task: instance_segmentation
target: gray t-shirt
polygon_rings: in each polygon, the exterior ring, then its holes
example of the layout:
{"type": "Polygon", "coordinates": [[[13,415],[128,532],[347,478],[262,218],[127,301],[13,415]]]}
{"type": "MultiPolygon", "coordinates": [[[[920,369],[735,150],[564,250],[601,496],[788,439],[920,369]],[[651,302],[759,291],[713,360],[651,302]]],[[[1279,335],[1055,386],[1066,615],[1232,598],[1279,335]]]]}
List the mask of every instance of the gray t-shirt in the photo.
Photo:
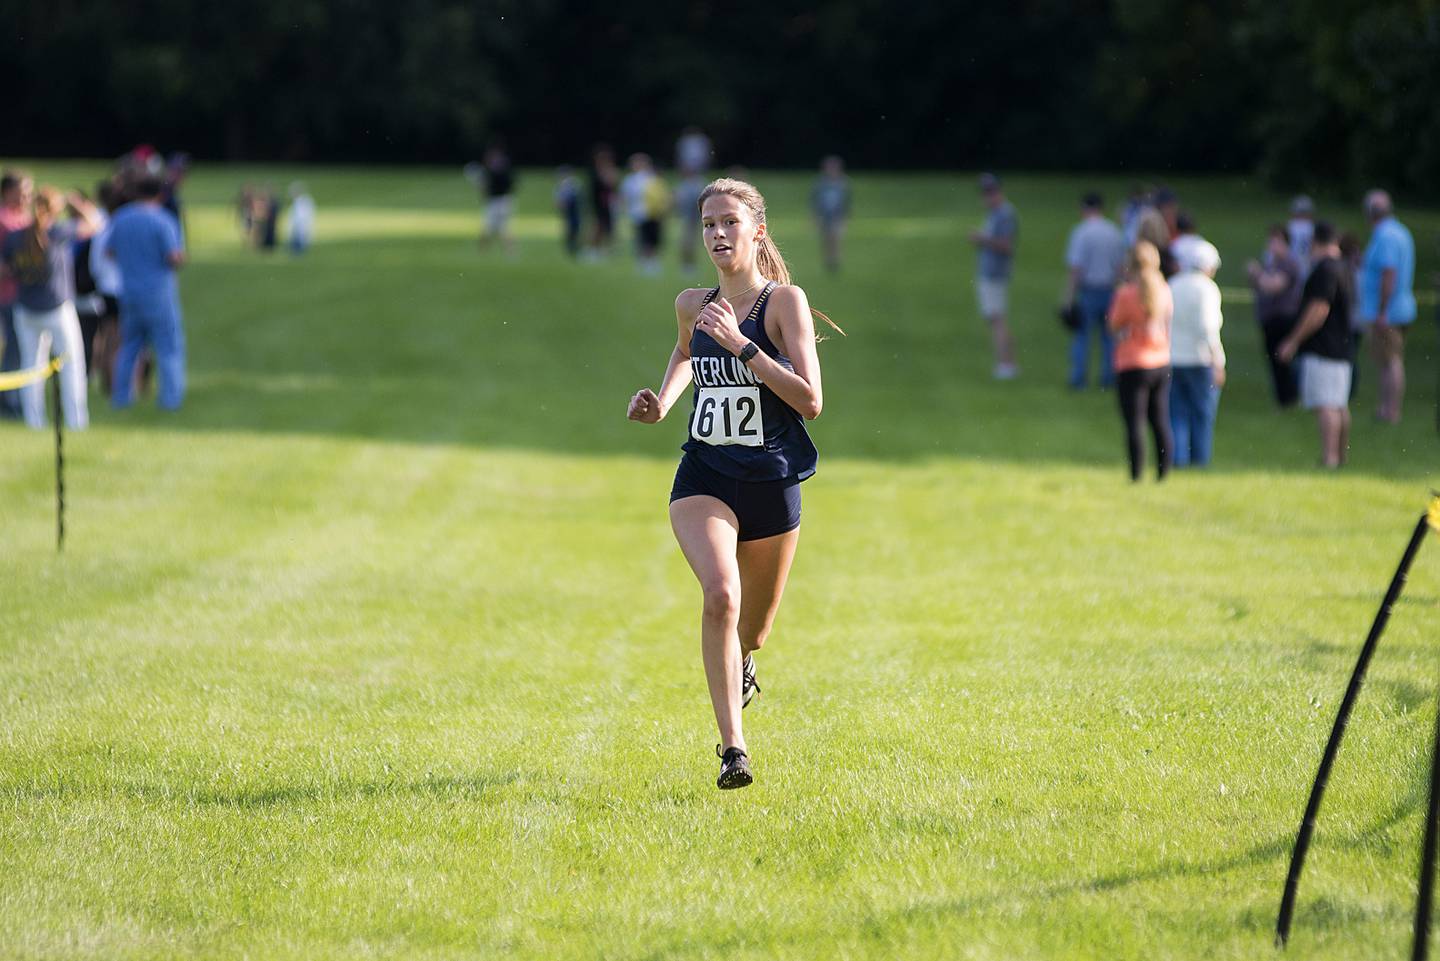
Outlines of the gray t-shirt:
{"type": "Polygon", "coordinates": [[[1007,280],[1012,272],[1014,247],[1018,239],[1018,216],[1013,206],[1007,201],[989,212],[982,232],[987,238],[1010,240],[1012,254],[1004,254],[985,246],[978,248],[978,273],[980,277],[989,280],[1007,280]]]}
{"type": "Polygon", "coordinates": [[[1258,319],[1263,323],[1276,320],[1294,321],[1300,306],[1300,299],[1305,279],[1305,273],[1296,259],[1288,255],[1275,257],[1267,253],[1264,264],[1265,271],[1282,273],[1288,281],[1287,287],[1278,293],[1270,294],[1257,287],[1255,294],[1258,319]]]}
{"type": "Polygon", "coordinates": [[[75,298],[72,242],[76,239],[76,225],[68,221],[55,224],[49,228],[44,248],[37,248],[31,228],[13,232],[6,236],[1,256],[15,278],[18,290],[17,303],[27,309],[35,311],[50,311],[75,298]]]}
{"type": "Polygon", "coordinates": [[[1084,218],[1071,232],[1066,251],[1066,265],[1079,271],[1079,282],[1082,287],[1111,289],[1117,284],[1123,265],[1126,247],[1123,233],[1114,223],[1104,217],[1093,216],[1084,218]]]}
{"type": "Polygon", "coordinates": [[[850,203],[850,191],[848,181],[845,177],[834,178],[823,176],[817,179],[812,191],[812,207],[817,217],[828,223],[840,220],[848,214],[850,203]]]}

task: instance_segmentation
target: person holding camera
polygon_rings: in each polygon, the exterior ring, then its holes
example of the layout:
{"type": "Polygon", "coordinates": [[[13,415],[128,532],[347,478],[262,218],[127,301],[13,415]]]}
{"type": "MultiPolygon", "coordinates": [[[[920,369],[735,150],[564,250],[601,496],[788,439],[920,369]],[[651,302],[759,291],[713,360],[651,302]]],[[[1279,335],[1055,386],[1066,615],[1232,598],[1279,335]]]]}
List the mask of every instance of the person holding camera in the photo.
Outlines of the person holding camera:
{"type": "Polygon", "coordinates": [[[1123,233],[1117,225],[1104,216],[1102,195],[1092,190],[1081,199],[1081,221],[1071,230],[1064,259],[1068,268],[1065,304],[1062,317],[1072,331],[1068,387],[1078,391],[1087,387],[1091,339],[1098,339],[1100,346],[1099,383],[1102,388],[1110,388],[1114,382],[1112,338],[1105,321],[1124,263],[1126,246],[1123,233]]]}

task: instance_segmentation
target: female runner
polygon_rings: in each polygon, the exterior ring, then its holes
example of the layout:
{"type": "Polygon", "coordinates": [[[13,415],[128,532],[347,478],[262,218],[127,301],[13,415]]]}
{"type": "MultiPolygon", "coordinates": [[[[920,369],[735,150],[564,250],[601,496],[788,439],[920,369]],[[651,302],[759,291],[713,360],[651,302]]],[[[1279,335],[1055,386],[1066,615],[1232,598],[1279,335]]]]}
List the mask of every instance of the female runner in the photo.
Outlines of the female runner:
{"type": "Polygon", "coordinates": [[[643,387],[630,399],[627,417],[646,424],[662,421],[693,380],[694,389],[688,436],[669,500],[673,532],[703,591],[702,657],[721,740],[718,788],[747,787],[753,780],[740,714],[758,690],[753,656],[770,633],[796,549],[800,520],[800,483],[815,472],[817,453],[801,421],[819,416],[823,404],[814,326],[804,291],[789,284],[789,272],[766,227],[765,200],[753,186],[740,180],[719,179],[706,186],[699,199],[704,244],[719,274],[716,289],[687,289],[676,298],[677,340],[658,392],[643,387]]]}

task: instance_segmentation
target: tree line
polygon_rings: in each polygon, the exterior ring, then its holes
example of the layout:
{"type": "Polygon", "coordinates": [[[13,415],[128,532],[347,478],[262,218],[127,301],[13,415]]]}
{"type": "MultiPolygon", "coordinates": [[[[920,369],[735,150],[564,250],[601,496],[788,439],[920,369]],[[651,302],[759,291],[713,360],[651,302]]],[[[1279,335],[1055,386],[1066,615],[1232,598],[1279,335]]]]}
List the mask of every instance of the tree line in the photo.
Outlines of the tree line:
{"type": "Polygon", "coordinates": [[[1292,0],[1278,5],[1241,0],[1019,0],[1011,5],[835,0],[813,8],[746,0],[725,3],[555,0],[238,0],[220,5],[168,0],[13,0],[6,15],[12,41],[0,63],[11,154],[106,156],[141,140],[215,159],[426,162],[467,160],[498,138],[522,165],[580,161],[597,140],[667,156],[677,130],[698,123],[714,138],[721,163],[807,167],[834,151],[857,167],[1257,171],[1282,185],[1379,183],[1433,194],[1440,163],[1440,0],[1292,0]]]}

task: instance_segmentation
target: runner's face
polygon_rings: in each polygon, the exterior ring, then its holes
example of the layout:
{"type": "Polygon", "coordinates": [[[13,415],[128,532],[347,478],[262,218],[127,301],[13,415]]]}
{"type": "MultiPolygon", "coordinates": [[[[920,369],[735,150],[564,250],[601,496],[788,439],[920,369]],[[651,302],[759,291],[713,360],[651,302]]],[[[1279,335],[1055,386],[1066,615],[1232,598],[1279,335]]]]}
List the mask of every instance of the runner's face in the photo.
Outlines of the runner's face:
{"type": "Polygon", "coordinates": [[[756,224],[749,208],[734,197],[724,194],[716,194],[706,199],[702,211],[702,230],[705,246],[713,263],[722,271],[734,271],[747,268],[755,259],[758,241],[764,234],[765,226],[756,224]]]}

